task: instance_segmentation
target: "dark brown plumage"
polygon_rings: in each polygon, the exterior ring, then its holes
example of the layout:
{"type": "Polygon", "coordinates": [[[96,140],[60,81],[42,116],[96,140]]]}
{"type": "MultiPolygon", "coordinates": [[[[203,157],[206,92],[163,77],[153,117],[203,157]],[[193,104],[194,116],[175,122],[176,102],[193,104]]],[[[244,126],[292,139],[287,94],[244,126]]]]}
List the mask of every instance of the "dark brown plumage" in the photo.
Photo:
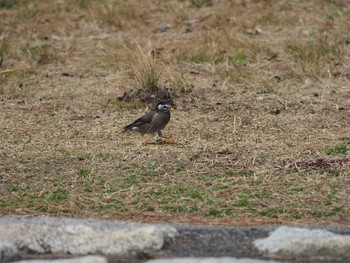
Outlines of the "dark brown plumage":
{"type": "Polygon", "coordinates": [[[136,131],[140,132],[142,136],[145,134],[153,134],[157,132],[159,136],[163,137],[161,130],[165,128],[165,127],[168,123],[170,119],[170,112],[171,106],[169,102],[165,101],[160,101],[157,105],[155,109],[147,113],[143,116],[136,120],[131,124],[125,127],[124,126],[124,131],[136,131]]]}

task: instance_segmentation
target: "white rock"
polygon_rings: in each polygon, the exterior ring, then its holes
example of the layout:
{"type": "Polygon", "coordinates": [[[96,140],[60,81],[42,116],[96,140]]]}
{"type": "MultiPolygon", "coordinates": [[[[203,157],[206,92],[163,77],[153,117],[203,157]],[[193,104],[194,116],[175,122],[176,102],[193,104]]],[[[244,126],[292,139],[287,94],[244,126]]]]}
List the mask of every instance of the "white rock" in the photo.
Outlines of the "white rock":
{"type": "Polygon", "coordinates": [[[256,248],[268,255],[273,256],[280,256],[301,258],[320,259],[339,259],[350,258],[350,235],[339,235],[326,230],[301,228],[282,226],[272,232],[268,238],[258,239],[253,242],[256,248]]]}
{"type": "Polygon", "coordinates": [[[223,257],[213,258],[207,257],[209,258],[180,258],[164,259],[160,259],[150,260],[144,263],[278,263],[277,261],[263,260],[255,259],[243,258],[223,257]]]}
{"type": "Polygon", "coordinates": [[[15,259],[19,257],[19,252],[17,248],[14,244],[4,241],[0,240],[0,262],[5,261],[7,261],[15,259]]]}
{"type": "Polygon", "coordinates": [[[162,225],[139,224],[135,223],[118,222],[98,221],[95,222],[87,220],[54,218],[43,217],[39,218],[23,217],[0,217],[0,239],[14,243],[19,248],[27,248],[39,253],[62,253],[79,254],[81,255],[97,253],[108,254],[119,254],[131,252],[138,252],[146,250],[157,250],[162,247],[166,239],[172,238],[177,235],[176,229],[170,226],[162,225]]]}
{"type": "Polygon", "coordinates": [[[62,259],[48,260],[28,260],[18,261],[14,263],[108,263],[107,259],[103,257],[99,256],[85,256],[87,257],[69,258],[62,259]]]}

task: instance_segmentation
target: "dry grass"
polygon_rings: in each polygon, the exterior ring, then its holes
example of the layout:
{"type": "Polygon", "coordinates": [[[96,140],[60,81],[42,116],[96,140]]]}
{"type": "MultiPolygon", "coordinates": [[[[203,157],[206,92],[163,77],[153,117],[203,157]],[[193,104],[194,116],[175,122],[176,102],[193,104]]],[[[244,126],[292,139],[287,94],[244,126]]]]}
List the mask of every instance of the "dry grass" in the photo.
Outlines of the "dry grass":
{"type": "Polygon", "coordinates": [[[119,5],[110,0],[90,1],[11,1],[0,0],[0,55],[4,58],[0,68],[0,214],[41,214],[80,217],[92,217],[129,220],[240,225],[272,223],[314,224],[335,223],[349,224],[350,128],[350,34],[350,11],[346,1],[141,1],[132,0],[119,5]],[[178,110],[163,133],[177,137],[177,144],[151,144],[146,147],[140,145],[135,134],[118,134],[122,128],[144,112],[146,105],[138,102],[127,103],[116,99],[126,91],[138,87],[130,76],[131,71],[139,86],[149,87],[156,83],[161,87],[173,87],[178,110]],[[157,51],[155,59],[149,56],[152,50],[157,51]],[[151,76],[152,84],[142,83],[151,76]]]}

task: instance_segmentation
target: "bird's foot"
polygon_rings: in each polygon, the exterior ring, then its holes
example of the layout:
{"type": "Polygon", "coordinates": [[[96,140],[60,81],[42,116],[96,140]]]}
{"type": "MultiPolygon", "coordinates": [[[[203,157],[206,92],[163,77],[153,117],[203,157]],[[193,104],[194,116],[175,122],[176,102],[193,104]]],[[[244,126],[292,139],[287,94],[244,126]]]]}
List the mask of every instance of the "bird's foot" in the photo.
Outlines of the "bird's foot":
{"type": "Polygon", "coordinates": [[[176,142],[176,138],[175,138],[171,136],[165,136],[162,138],[164,138],[166,142],[170,142],[175,143],[176,142]]]}
{"type": "Polygon", "coordinates": [[[141,143],[142,146],[147,146],[148,144],[148,142],[146,138],[142,136],[140,138],[142,142],[141,143]]]}

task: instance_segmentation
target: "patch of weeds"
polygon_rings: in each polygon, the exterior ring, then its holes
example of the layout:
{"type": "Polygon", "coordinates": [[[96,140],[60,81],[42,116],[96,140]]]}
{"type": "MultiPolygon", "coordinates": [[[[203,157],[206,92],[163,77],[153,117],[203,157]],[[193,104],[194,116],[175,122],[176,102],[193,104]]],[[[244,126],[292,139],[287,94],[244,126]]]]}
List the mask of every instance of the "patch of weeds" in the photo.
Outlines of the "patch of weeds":
{"type": "Polygon", "coordinates": [[[102,158],[101,159],[101,160],[106,161],[110,159],[111,157],[111,153],[107,152],[100,152],[99,154],[98,152],[98,157],[102,158]]]}
{"type": "Polygon", "coordinates": [[[230,216],[234,215],[233,214],[233,210],[234,209],[229,208],[225,209],[225,215],[230,216]]]}
{"type": "Polygon", "coordinates": [[[305,190],[305,188],[303,187],[292,187],[292,188],[288,190],[290,191],[286,191],[286,194],[290,195],[294,195],[296,193],[304,192],[305,190]]]}
{"type": "Polygon", "coordinates": [[[299,214],[295,214],[291,216],[293,217],[291,218],[298,220],[302,219],[302,216],[299,214]]]}
{"type": "Polygon", "coordinates": [[[155,211],[155,207],[150,204],[146,203],[145,204],[141,204],[135,207],[139,210],[151,212],[155,211]]]}
{"type": "Polygon", "coordinates": [[[168,211],[174,212],[175,213],[179,213],[187,211],[185,210],[187,209],[183,206],[179,205],[177,206],[164,206],[163,208],[168,211]]]}
{"type": "Polygon", "coordinates": [[[230,58],[229,61],[235,64],[245,64],[247,61],[248,57],[245,53],[239,52],[241,53],[238,53],[233,57],[230,58]]]}
{"type": "Polygon", "coordinates": [[[0,0],[0,9],[10,9],[17,6],[18,2],[17,0],[0,0]]]}
{"type": "Polygon", "coordinates": [[[221,186],[217,186],[212,189],[215,191],[217,191],[229,189],[231,186],[229,185],[219,185],[221,186]]]}
{"type": "Polygon", "coordinates": [[[129,175],[123,178],[123,182],[128,186],[134,185],[138,184],[139,180],[139,177],[133,174],[131,175],[129,175]]]}
{"type": "Polygon", "coordinates": [[[82,9],[86,9],[88,5],[89,1],[90,0],[79,0],[79,8],[82,9]]]}
{"type": "Polygon", "coordinates": [[[58,203],[68,198],[69,196],[69,191],[66,189],[60,189],[53,192],[47,196],[47,201],[51,202],[58,203]]]}
{"type": "Polygon", "coordinates": [[[8,188],[8,191],[11,192],[16,192],[22,189],[22,187],[21,186],[17,184],[12,184],[14,185],[10,185],[8,188]]]}
{"type": "Polygon", "coordinates": [[[224,215],[222,211],[219,209],[214,208],[210,208],[207,214],[207,216],[216,217],[222,217],[224,215]]]}
{"type": "Polygon", "coordinates": [[[188,210],[191,212],[198,212],[200,210],[197,205],[192,205],[194,206],[191,206],[188,210]]]}
{"type": "Polygon", "coordinates": [[[157,196],[157,197],[162,195],[163,193],[163,191],[156,190],[152,190],[148,192],[149,194],[153,196],[157,196]]]}
{"type": "Polygon", "coordinates": [[[203,198],[203,194],[202,193],[198,188],[193,187],[189,187],[187,188],[186,188],[184,192],[185,192],[185,196],[189,198],[195,199],[199,199],[203,198]]]}
{"type": "Polygon", "coordinates": [[[341,176],[341,172],[339,170],[335,169],[330,169],[325,172],[328,173],[332,176],[337,177],[341,176]]]}
{"type": "Polygon", "coordinates": [[[272,218],[278,218],[279,215],[287,213],[287,210],[282,208],[269,208],[265,209],[259,212],[260,215],[272,218]]]}
{"type": "Polygon", "coordinates": [[[120,189],[116,188],[113,188],[112,186],[112,188],[107,185],[106,187],[105,185],[105,188],[103,192],[104,193],[110,194],[113,193],[119,192],[120,189]]]}
{"type": "MultiPolygon", "coordinates": [[[[206,54],[199,53],[197,54],[192,54],[190,58],[189,59],[190,62],[193,63],[198,64],[211,63],[215,63],[215,60],[213,58],[206,54]]],[[[218,64],[217,62],[216,64],[218,64]]]]}
{"type": "Polygon", "coordinates": [[[48,50],[49,46],[47,44],[31,46],[27,42],[21,49],[23,53],[27,59],[30,63],[35,65],[37,64],[41,64],[41,65],[50,63],[52,61],[52,57],[49,53],[48,50]]]}
{"type": "Polygon", "coordinates": [[[272,192],[267,190],[263,191],[261,191],[261,192],[257,194],[257,197],[264,199],[268,199],[272,196],[272,192]]]}
{"type": "Polygon", "coordinates": [[[2,44],[4,43],[0,44],[0,65],[1,65],[3,58],[4,60],[5,53],[6,53],[8,49],[8,45],[6,44],[2,44]]]}
{"type": "Polygon", "coordinates": [[[143,171],[142,175],[150,177],[153,177],[157,175],[157,171],[156,168],[157,168],[155,164],[148,164],[150,165],[145,168],[147,169],[144,169],[144,173],[143,171]]]}
{"type": "Polygon", "coordinates": [[[325,200],[323,204],[327,206],[331,205],[332,204],[331,200],[326,200],[326,202],[325,200]]]}
{"type": "Polygon", "coordinates": [[[117,200],[118,201],[109,202],[111,203],[104,204],[100,206],[99,207],[100,210],[107,210],[111,209],[122,212],[127,212],[128,210],[127,206],[126,208],[125,206],[122,202],[117,200]]]}
{"type": "Polygon", "coordinates": [[[250,170],[242,170],[238,172],[238,175],[241,177],[250,177],[254,176],[254,172],[250,170]]]}
{"type": "Polygon", "coordinates": [[[160,204],[168,204],[172,202],[173,201],[167,198],[164,198],[160,200],[159,203],[160,204]]]}
{"type": "Polygon", "coordinates": [[[250,204],[250,202],[248,198],[246,197],[242,197],[237,201],[235,202],[235,206],[240,207],[248,207],[250,204]]]}
{"type": "Polygon", "coordinates": [[[310,209],[309,214],[316,217],[322,217],[324,215],[324,211],[320,210],[311,210],[310,209]]]}
{"type": "Polygon", "coordinates": [[[343,212],[343,208],[341,207],[335,206],[337,207],[333,207],[327,214],[327,216],[333,216],[338,214],[339,213],[343,212]]]}
{"type": "Polygon", "coordinates": [[[37,6],[37,1],[26,1],[26,5],[24,11],[21,13],[19,15],[20,18],[26,20],[30,20],[34,18],[38,15],[39,15],[41,11],[39,9],[37,6]]]}
{"type": "Polygon", "coordinates": [[[342,144],[339,144],[333,147],[327,147],[323,149],[323,152],[329,155],[332,154],[344,154],[348,151],[350,150],[346,145],[342,144]]]}
{"type": "Polygon", "coordinates": [[[266,183],[262,180],[259,180],[255,181],[251,181],[249,184],[252,186],[260,186],[265,184],[266,183]]]}
{"type": "Polygon", "coordinates": [[[225,178],[225,174],[218,173],[216,174],[212,174],[211,173],[210,178],[217,179],[225,178]]]}
{"type": "Polygon", "coordinates": [[[86,178],[87,177],[91,174],[91,170],[87,169],[80,169],[77,173],[78,177],[82,178],[86,178]]]}
{"type": "Polygon", "coordinates": [[[311,210],[310,209],[309,214],[316,217],[330,216],[334,216],[338,214],[339,213],[343,212],[343,208],[338,206],[334,207],[329,210],[311,210]]]}
{"type": "Polygon", "coordinates": [[[91,185],[89,185],[84,188],[84,192],[90,193],[93,192],[93,189],[91,185]]]}
{"type": "Polygon", "coordinates": [[[12,208],[15,207],[22,205],[23,205],[24,200],[22,199],[24,198],[15,198],[17,199],[13,199],[6,201],[4,201],[0,202],[0,212],[2,213],[6,211],[4,210],[8,207],[12,208]]]}

